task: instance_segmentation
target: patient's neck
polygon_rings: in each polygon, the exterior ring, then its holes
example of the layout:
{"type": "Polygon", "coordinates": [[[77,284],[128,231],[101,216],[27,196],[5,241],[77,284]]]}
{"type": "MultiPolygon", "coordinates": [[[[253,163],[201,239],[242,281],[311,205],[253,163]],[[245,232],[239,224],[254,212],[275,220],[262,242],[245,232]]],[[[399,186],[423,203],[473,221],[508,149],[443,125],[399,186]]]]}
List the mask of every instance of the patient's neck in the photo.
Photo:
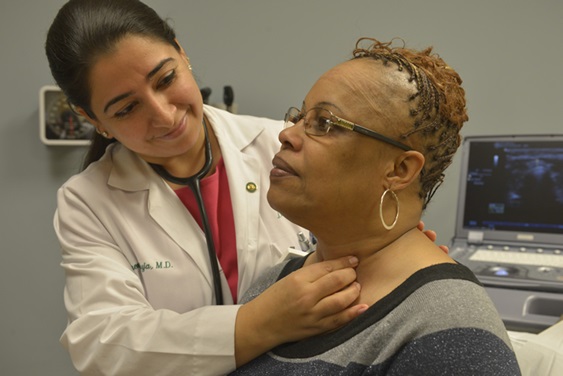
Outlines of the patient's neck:
{"type": "Polygon", "coordinates": [[[351,255],[356,256],[361,262],[370,258],[382,250],[391,245],[411,230],[416,230],[416,224],[407,224],[400,228],[393,229],[393,231],[372,231],[368,229],[359,230],[354,233],[351,231],[328,231],[317,236],[318,243],[317,248],[317,256],[319,261],[328,260],[351,255]]]}
{"type": "Polygon", "coordinates": [[[415,272],[428,266],[446,262],[453,263],[454,261],[414,226],[397,235],[391,237],[381,236],[367,237],[339,244],[323,242],[321,237],[317,247],[317,260],[327,260],[349,255],[356,255],[360,262],[356,269],[357,279],[361,286],[361,295],[356,303],[365,303],[371,305],[392,291],[415,272]]]}

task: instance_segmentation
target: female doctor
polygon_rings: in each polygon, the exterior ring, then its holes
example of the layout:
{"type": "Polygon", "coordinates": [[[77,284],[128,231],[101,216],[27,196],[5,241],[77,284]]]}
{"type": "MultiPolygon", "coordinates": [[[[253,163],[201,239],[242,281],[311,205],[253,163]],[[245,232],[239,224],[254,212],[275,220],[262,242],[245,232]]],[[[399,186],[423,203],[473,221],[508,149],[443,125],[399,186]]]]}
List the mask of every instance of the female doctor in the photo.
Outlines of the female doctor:
{"type": "Polygon", "coordinates": [[[83,172],[71,178],[60,188],[54,226],[62,248],[62,266],[66,272],[65,299],[69,323],[60,340],[81,374],[208,375],[225,374],[276,345],[334,329],[361,313],[365,306],[349,306],[358,296],[359,285],[355,281],[356,258],[348,257],[329,263],[317,264],[280,282],[256,301],[243,306],[232,304],[266,268],[284,258],[290,246],[298,247],[297,232],[301,230],[269,207],[266,199],[271,158],[280,145],[277,138],[283,122],[247,116],[238,116],[203,105],[201,94],[192,75],[190,63],[171,29],[151,8],[136,0],[71,0],[61,8],[47,34],[46,51],[53,76],[76,111],[85,116],[98,130],[83,172]]]}
{"type": "Polygon", "coordinates": [[[247,305],[233,305],[264,270],[284,258],[290,246],[297,248],[297,232],[302,230],[271,209],[266,200],[272,157],[279,147],[277,136],[283,126],[282,122],[248,116],[238,116],[205,105],[192,74],[190,62],[171,29],[152,9],[137,0],[71,0],[61,8],[48,32],[46,50],[51,72],[74,108],[98,128],[83,169],[60,188],[54,225],[62,250],[62,266],[66,272],[65,301],[69,322],[60,340],[81,374],[126,375],[223,375],[279,344],[300,339],[338,327],[365,311],[366,305],[350,305],[359,296],[359,286],[355,279],[355,256],[312,265],[286,277],[247,305]]]}

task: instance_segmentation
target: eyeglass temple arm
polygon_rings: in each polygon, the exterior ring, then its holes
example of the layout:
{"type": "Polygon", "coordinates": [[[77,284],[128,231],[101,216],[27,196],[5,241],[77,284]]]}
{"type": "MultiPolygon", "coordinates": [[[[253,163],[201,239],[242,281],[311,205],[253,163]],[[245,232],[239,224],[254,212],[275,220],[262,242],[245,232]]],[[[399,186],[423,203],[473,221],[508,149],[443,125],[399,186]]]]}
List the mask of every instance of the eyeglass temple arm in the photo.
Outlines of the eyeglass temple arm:
{"type": "Polygon", "coordinates": [[[413,150],[406,145],[394,140],[380,134],[369,129],[350,122],[343,119],[338,118],[335,123],[338,125],[348,129],[365,135],[393,145],[403,150],[408,151],[413,150]]]}

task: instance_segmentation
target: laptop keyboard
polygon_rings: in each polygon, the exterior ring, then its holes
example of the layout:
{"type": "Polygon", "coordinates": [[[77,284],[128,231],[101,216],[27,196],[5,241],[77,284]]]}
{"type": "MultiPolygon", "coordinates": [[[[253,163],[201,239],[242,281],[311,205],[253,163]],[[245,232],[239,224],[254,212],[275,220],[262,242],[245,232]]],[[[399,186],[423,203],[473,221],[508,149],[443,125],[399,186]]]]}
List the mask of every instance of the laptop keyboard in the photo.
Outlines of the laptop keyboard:
{"type": "Polygon", "coordinates": [[[503,263],[521,265],[556,267],[563,268],[563,253],[559,250],[552,251],[552,253],[543,253],[541,249],[539,249],[535,252],[502,251],[501,250],[479,249],[469,257],[470,260],[475,261],[494,263],[503,263]]]}

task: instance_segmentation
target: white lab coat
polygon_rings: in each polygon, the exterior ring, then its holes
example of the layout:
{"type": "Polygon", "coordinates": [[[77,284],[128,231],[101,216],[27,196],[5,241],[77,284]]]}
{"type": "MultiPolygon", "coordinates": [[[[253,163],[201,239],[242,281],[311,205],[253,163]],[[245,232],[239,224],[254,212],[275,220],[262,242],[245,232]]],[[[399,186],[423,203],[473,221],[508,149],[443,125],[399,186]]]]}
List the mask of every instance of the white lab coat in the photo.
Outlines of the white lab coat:
{"type": "MultiPolygon", "coordinates": [[[[204,233],[170,187],[139,157],[118,143],[109,148],[104,156],[85,171],[71,178],[60,188],[54,226],[62,248],[62,266],[66,272],[65,301],[69,323],[60,340],[69,353],[76,368],[87,375],[220,375],[234,369],[234,324],[239,305],[214,306],[213,286],[204,233]]],[[[278,135],[283,122],[247,116],[238,116],[206,106],[205,112],[217,136],[225,163],[232,199],[239,267],[239,297],[263,271],[283,258],[290,246],[298,247],[297,236],[299,229],[269,207],[266,197],[273,154],[279,149],[278,135]],[[256,183],[257,191],[247,190],[247,183],[256,183]]],[[[225,278],[222,273],[223,293],[227,304],[232,304],[232,298],[225,278]]]]}

